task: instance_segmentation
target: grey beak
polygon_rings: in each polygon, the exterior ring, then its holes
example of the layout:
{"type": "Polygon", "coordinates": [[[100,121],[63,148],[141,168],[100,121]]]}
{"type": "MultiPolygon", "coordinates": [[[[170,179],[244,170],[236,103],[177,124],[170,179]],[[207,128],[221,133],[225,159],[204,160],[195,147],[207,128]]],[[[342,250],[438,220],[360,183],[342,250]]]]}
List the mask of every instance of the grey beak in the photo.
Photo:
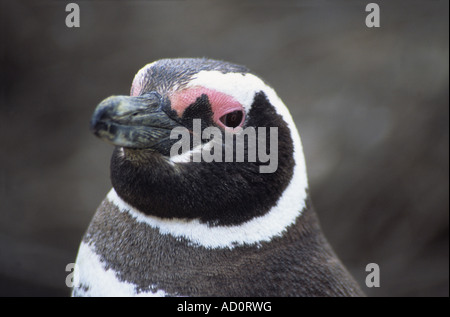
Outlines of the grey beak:
{"type": "Polygon", "coordinates": [[[95,110],[90,123],[90,130],[97,136],[103,140],[118,146],[134,148],[151,148],[157,144],[169,138],[171,130],[179,124],[170,118],[162,109],[162,99],[160,95],[156,93],[150,93],[142,96],[112,96],[102,101],[95,110]]]}

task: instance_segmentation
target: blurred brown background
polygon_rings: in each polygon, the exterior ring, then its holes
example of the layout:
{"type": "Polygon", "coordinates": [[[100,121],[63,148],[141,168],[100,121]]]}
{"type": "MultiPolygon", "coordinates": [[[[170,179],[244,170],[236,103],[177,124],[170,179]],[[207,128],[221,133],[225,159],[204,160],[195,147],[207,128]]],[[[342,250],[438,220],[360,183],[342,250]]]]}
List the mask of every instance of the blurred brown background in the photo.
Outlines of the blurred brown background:
{"type": "Polygon", "coordinates": [[[326,235],[337,252],[368,294],[374,296],[449,296],[449,258],[449,1],[375,1],[381,7],[381,28],[370,29],[365,26],[367,1],[183,1],[77,1],[81,10],[81,28],[67,28],[65,7],[70,1],[1,1],[0,208],[0,295],[67,296],[69,292],[65,285],[65,265],[74,261],[80,240],[96,208],[110,188],[109,163],[112,147],[90,135],[88,124],[95,105],[111,94],[128,94],[134,74],[145,64],[166,57],[210,57],[246,65],[272,85],[290,109],[301,133],[309,174],[311,195],[326,235]],[[365,265],[372,262],[380,264],[381,288],[365,288],[365,265]]]}

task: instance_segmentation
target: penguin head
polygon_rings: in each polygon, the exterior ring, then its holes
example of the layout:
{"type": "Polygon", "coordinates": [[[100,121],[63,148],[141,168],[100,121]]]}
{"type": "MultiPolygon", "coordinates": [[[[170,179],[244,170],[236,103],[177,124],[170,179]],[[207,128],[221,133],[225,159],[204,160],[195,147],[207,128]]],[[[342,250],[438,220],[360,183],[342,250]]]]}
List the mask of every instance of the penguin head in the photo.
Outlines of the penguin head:
{"type": "Polygon", "coordinates": [[[135,209],[148,216],[168,219],[195,220],[213,226],[227,226],[240,225],[268,214],[279,208],[288,208],[299,214],[304,206],[307,184],[305,164],[299,135],[288,110],[272,88],[245,67],[221,61],[205,59],[163,59],[147,65],[136,74],[132,84],[130,96],[111,96],[98,105],[91,119],[91,131],[103,140],[116,145],[111,161],[111,181],[118,196],[135,209]]]}

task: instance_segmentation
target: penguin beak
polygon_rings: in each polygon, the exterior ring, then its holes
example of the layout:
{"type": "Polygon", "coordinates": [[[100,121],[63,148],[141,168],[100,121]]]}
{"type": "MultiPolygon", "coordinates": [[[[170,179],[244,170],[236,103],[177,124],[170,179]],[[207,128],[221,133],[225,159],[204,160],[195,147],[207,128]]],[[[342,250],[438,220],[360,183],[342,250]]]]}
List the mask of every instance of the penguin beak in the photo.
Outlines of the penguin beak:
{"type": "Polygon", "coordinates": [[[156,93],[150,93],[142,96],[112,96],[102,101],[95,110],[90,123],[90,130],[97,136],[103,140],[118,146],[133,148],[151,148],[159,143],[169,139],[171,130],[178,125],[176,121],[172,120],[162,109],[162,99],[160,95],[156,93]]]}

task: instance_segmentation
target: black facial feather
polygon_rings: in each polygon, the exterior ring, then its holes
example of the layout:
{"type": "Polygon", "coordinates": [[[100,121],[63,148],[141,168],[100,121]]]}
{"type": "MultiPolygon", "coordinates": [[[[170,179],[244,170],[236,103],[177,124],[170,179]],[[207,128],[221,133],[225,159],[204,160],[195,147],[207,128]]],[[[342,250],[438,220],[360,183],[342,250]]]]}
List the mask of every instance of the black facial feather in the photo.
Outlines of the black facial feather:
{"type": "Polygon", "coordinates": [[[193,119],[201,119],[201,128],[202,130],[208,127],[213,125],[213,113],[211,109],[211,105],[208,97],[206,94],[202,94],[194,103],[187,107],[183,113],[181,120],[181,124],[190,130],[194,129],[193,128],[193,119]]]}
{"type": "MultiPolygon", "coordinates": [[[[137,150],[125,149],[125,156],[118,148],[114,152],[111,163],[111,177],[112,183],[118,195],[128,203],[144,213],[164,218],[198,219],[202,222],[212,225],[237,225],[268,212],[276,203],[289,183],[292,176],[295,163],[293,157],[293,143],[289,128],[282,118],[268,101],[263,92],[256,94],[245,125],[255,127],[278,127],[278,153],[287,153],[278,157],[278,169],[273,173],[259,173],[260,162],[217,162],[179,163],[175,169],[163,156],[141,150],[136,154],[137,150]]],[[[199,98],[198,108],[207,106],[207,100],[199,98]]]]}

